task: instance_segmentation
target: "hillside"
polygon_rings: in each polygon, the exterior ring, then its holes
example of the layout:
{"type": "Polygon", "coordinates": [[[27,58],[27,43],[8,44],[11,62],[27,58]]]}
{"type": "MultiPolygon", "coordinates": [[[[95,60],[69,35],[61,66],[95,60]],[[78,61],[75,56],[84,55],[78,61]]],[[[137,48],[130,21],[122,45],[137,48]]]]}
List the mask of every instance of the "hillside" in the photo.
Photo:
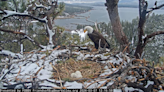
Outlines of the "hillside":
{"type": "Polygon", "coordinates": [[[82,5],[69,4],[65,4],[65,8],[64,12],[69,13],[71,15],[79,13],[83,13],[88,11],[92,9],[92,7],[88,6],[84,6],[81,4],[82,5]]]}

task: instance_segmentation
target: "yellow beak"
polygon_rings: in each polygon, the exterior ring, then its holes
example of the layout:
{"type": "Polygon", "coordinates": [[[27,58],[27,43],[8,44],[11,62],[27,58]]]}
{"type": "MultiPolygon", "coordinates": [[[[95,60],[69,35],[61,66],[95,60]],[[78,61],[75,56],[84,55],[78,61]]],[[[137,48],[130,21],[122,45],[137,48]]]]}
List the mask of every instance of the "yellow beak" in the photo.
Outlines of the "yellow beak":
{"type": "Polygon", "coordinates": [[[84,30],[84,34],[86,31],[88,30],[84,30]]]}

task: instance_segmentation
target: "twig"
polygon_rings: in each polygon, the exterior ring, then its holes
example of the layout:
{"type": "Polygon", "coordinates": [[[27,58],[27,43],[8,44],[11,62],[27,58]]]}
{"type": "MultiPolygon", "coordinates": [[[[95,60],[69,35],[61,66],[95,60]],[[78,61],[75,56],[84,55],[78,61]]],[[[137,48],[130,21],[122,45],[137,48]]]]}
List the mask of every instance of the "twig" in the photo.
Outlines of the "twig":
{"type": "Polygon", "coordinates": [[[0,82],[12,69],[13,71],[14,67],[10,69],[4,74],[4,75],[0,77],[0,82]]]}
{"type": "Polygon", "coordinates": [[[160,79],[164,78],[164,76],[159,76],[161,77],[157,77],[156,79],[160,79]]]}
{"type": "Polygon", "coordinates": [[[104,86],[104,85],[112,80],[114,81],[116,80],[111,79],[107,79],[106,82],[105,82],[101,85],[98,87],[98,89],[104,86]]]}
{"type": "Polygon", "coordinates": [[[42,70],[44,66],[42,66],[35,74],[36,77],[38,73],[42,70]]]}
{"type": "Polygon", "coordinates": [[[130,44],[129,42],[128,44],[124,49],[122,52],[123,53],[127,50],[130,44]]]}
{"type": "Polygon", "coordinates": [[[29,52],[34,54],[30,55],[32,56],[27,57],[24,59],[16,62],[4,63],[0,63],[0,66],[7,65],[13,65],[11,64],[22,62],[29,59],[30,58],[36,53],[40,50],[39,49],[33,52],[29,52]]]}
{"type": "Polygon", "coordinates": [[[101,77],[109,76],[113,74],[117,71],[123,66],[124,62],[124,59],[123,62],[121,64],[116,70],[109,74],[108,75],[100,76],[101,77]]]}
{"type": "Polygon", "coordinates": [[[99,45],[98,49],[100,50],[97,51],[100,51],[101,45],[101,39],[99,39],[99,45]]]}
{"type": "Polygon", "coordinates": [[[19,66],[20,69],[18,73],[17,72],[16,80],[18,79],[17,76],[18,77],[21,71],[21,66],[19,66]]]}
{"type": "Polygon", "coordinates": [[[95,81],[93,82],[87,86],[83,88],[86,89],[93,84],[98,82],[100,81],[95,81]]]}
{"type": "Polygon", "coordinates": [[[109,63],[114,69],[115,67],[110,61],[109,63]]]}
{"type": "Polygon", "coordinates": [[[147,11],[147,13],[152,12],[154,10],[156,10],[162,8],[164,5],[164,4],[159,5],[161,6],[156,6],[155,8],[151,8],[151,10],[147,11]]]}
{"type": "Polygon", "coordinates": [[[55,68],[57,67],[54,67],[52,63],[50,63],[53,68],[53,69],[57,71],[59,78],[61,87],[63,87],[61,80],[60,75],[57,69],[55,68]]]}

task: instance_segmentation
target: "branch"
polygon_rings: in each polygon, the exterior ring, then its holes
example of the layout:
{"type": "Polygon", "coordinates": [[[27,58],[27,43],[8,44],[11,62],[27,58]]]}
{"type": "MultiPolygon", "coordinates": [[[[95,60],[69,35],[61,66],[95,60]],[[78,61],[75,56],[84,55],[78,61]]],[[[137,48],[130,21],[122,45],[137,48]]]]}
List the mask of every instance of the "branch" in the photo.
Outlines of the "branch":
{"type": "Polygon", "coordinates": [[[10,33],[24,35],[22,36],[26,35],[26,34],[22,32],[18,32],[10,30],[8,30],[0,28],[0,31],[6,32],[10,33]]]}
{"type": "Polygon", "coordinates": [[[147,13],[152,12],[154,10],[156,10],[162,8],[164,5],[164,4],[161,5],[154,8],[149,8],[152,10],[147,11],[147,13]]]}
{"type": "Polygon", "coordinates": [[[14,53],[10,51],[6,50],[1,50],[0,53],[1,55],[5,55],[9,56],[9,55],[14,58],[22,58],[23,56],[22,55],[18,53],[14,53]]]}
{"type": "Polygon", "coordinates": [[[35,45],[36,45],[41,48],[44,49],[44,47],[34,40],[29,36],[27,35],[25,35],[25,39],[26,38],[30,41],[35,45]]]}
{"type": "Polygon", "coordinates": [[[150,92],[152,90],[153,86],[151,83],[146,89],[143,85],[140,85],[136,83],[129,82],[128,84],[127,82],[128,87],[131,87],[143,90],[145,92],[150,92]]]}
{"type": "Polygon", "coordinates": [[[164,34],[164,31],[158,31],[153,33],[149,35],[147,35],[147,36],[144,40],[144,41],[148,40],[148,39],[153,37],[157,35],[164,34]]]}
{"type": "Polygon", "coordinates": [[[1,10],[0,14],[7,14],[4,10],[0,8],[0,12],[1,10]]]}
{"type": "Polygon", "coordinates": [[[39,22],[46,23],[46,22],[45,18],[41,19],[34,16],[30,15],[26,13],[20,13],[12,11],[4,10],[3,11],[1,10],[3,12],[8,15],[6,15],[6,16],[1,19],[2,20],[4,20],[9,17],[16,16],[28,17],[39,21],[39,22]]]}
{"type": "Polygon", "coordinates": [[[25,36],[25,38],[29,39],[32,43],[43,49],[44,47],[39,44],[39,43],[34,40],[29,36],[26,34],[22,32],[18,32],[10,30],[8,30],[0,28],[0,31],[6,32],[10,33],[17,34],[25,36]]]}
{"type": "Polygon", "coordinates": [[[39,5],[35,3],[35,7],[36,6],[35,10],[41,8],[48,10],[51,8],[44,6],[41,4],[39,5]]]}
{"type": "Polygon", "coordinates": [[[16,2],[17,1],[13,0],[16,10],[17,13],[18,9],[16,4],[16,2]]]}

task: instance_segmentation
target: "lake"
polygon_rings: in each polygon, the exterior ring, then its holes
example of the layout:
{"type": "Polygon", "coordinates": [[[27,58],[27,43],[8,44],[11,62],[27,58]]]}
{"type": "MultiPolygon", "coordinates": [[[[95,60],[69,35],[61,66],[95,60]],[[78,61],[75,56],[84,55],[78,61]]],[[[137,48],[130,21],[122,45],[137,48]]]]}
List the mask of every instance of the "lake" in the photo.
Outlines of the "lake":
{"type": "MultiPolygon", "coordinates": [[[[88,17],[89,15],[89,20],[93,21],[98,23],[101,22],[109,23],[110,20],[109,19],[108,13],[105,6],[92,6],[94,7],[93,10],[91,10],[88,12],[80,14],[77,14],[78,17],[67,19],[57,19],[55,20],[55,24],[66,28],[67,29],[76,29],[76,25],[74,24],[89,25],[95,25],[93,24],[95,23],[91,22],[85,21],[87,20],[83,17],[81,17],[79,16],[83,16],[88,17]]],[[[123,8],[119,8],[119,13],[121,22],[122,21],[127,21],[131,22],[133,20],[131,19],[137,18],[138,15],[139,17],[139,9],[137,8],[129,8],[121,7],[123,8]]],[[[153,11],[153,13],[158,14],[164,14],[164,10],[160,9],[161,10],[157,10],[153,11]]]]}

